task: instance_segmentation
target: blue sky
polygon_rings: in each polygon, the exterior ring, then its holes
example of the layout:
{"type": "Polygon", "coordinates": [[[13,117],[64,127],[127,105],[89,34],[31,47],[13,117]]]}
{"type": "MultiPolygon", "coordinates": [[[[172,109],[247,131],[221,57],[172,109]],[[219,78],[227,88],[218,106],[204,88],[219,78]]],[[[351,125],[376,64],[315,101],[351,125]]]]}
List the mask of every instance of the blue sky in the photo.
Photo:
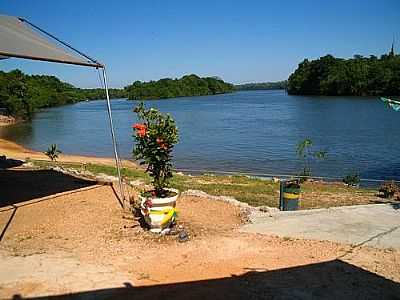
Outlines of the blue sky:
{"type": "MultiPolygon", "coordinates": [[[[394,34],[397,39],[397,48],[400,53],[400,0],[296,1],[283,0],[279,1],[229,1],[223,0],[181,1],[175,0],[145,1],[125,0],[112,1],[100,0],[92,1],[2,0],[0,4],[0,14],[22,16],[52,33],[107,65],[109,70],[110,86],[122,87],[136,80],[153,80],[165,77],[178,77],[192,72],[202,76],[218,76],[227,81],[235,83],[273,81],[286,79],[303,58],[316,58],[329,53],[341,57],[350,57],[354,54],[379,55],[388,51],[394,34]]],[[[80,67],[12,59],[0,61],[0,70],[19,68],[28,73],[51,74],[80,87],[95,87],[99,85],[95,70],[80,67]]]]}

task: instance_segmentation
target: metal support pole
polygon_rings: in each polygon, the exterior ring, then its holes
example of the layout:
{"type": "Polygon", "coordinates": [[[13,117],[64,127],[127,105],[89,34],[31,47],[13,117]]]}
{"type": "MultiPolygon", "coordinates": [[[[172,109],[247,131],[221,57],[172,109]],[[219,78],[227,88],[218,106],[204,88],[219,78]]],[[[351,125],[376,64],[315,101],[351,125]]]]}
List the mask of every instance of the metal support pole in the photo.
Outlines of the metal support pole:
{"type": "Polygon", "coordinates": [[[124,210],[127,209],[126,205],[126,201],[124,193],[123,184],[121,174],[121,170],[119,157],[118,155],[116,139],[114,129],[112,115],[110,100],[107,81],[106,70],[105,65],[102,69],[103,79],[105,91],[106,93],[107,105],[109,120],[110,127],[113,145],[116,165],[119,181],[120,192],[122,199],[123,206],[124,210]]]}

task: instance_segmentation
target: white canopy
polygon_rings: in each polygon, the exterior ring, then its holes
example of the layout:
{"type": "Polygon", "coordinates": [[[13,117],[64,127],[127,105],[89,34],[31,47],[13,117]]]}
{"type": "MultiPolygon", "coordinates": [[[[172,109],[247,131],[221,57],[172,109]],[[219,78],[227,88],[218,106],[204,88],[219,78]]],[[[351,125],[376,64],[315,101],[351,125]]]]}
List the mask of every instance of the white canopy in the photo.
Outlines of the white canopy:
{"type": "Polygon", "coordinates": [[[53,36],[24,19],[12,16],[0,15],[0,59],[12,57],[22,58],[79,65],[97,67],[102,67],[102,65],[94,60],[53,36]],[[54,40],[50,40],[48,37],[52,38],[54,40]]]}
{"type": "Polygon", "coordinates": [[[105,66],[44,30],[33,24],[26,19],[12,16],[0,15],[0,60],[13,57],[18,58],[60,63],[102,68],[103,81],[107,102],[107,107],[116,164],[119,180],[120,190],[123,201],[124,209],[125,207],[125,199],[120,168],[121,168],[118,153],[116,140],[114,130],[110,100],[108,90],[106,71],[105,66]]]}

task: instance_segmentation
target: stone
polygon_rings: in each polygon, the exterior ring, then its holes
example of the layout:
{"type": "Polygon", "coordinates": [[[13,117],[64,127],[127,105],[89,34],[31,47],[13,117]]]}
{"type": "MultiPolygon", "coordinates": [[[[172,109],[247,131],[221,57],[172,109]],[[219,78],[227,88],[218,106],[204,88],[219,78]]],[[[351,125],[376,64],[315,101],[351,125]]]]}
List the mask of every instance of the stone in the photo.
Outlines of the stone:
{"type": "Polygon", "coordinates": [[[189,239],[190,239],[188,234],[185,230],[181,230],[179,233],[177,239],[178,237],[178,240],[180,243],[189,241],[189,239]]]}

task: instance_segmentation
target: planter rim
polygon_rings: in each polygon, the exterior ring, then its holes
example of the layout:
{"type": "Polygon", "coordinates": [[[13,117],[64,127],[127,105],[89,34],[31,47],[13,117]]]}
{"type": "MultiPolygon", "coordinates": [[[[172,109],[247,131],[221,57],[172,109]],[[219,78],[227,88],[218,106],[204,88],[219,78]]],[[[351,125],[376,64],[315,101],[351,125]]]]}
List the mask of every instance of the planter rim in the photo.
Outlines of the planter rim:
{"type": "MultiPolygon", "coordinates": [[[[152,203],[158,205],[165,204],[169,204],[172,202],[176,202],[177,199],[180,193],[180,191],[176,189],[172,188],[166,188],[165,190],[176,193],[176,195],[168,197],[162,198],[157,197],[153,198],[151,198],[152,203]]],[[[140,199],[145,200],[148,198],[141,196],[143,195],[139,195],[140,199]]]]}

